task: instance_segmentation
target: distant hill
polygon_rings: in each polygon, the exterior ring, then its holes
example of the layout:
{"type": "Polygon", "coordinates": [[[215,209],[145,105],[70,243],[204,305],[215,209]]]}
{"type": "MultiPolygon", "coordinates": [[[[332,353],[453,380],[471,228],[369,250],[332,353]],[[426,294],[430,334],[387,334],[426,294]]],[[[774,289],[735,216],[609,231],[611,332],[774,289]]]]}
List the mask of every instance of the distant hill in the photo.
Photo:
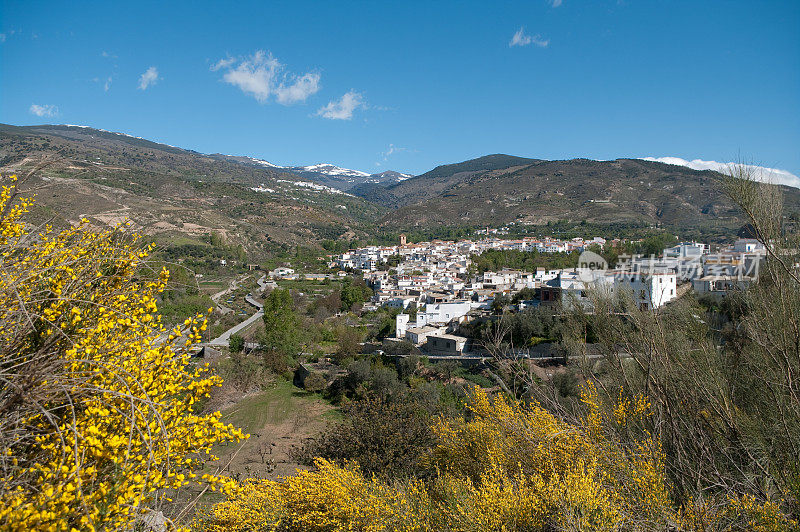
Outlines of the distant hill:
{"type": "Polygon", "coordinates": [[[534,163],[540,160],[498,154],[494,154],[459,163],[438,166],[432,170],[414,178],[403,180],[397,183],[365,183],[350,189],[351,193],[392,208],[412,203],[439,193],[456,183],[470,176],[480,172],[514,167],[534,163]],[[413,180],[413,186],[400,186],[413,180]]]}
{"type": "MultiPolygon", "coordinates": [[[[390,186],[356,187],[351,192],[391,209],[380,222],[384,227],[411,228],[444,225],[500,226],[511,222],[530,225],[539,225],[555,221],[588,222],[602,224],[626,222],[680,229],[699,228],[710,231],[717,227],[728,230],[741,226],[743,221],[738,210],[724,194],[721,184],[721,175],[712,171],[697,171],[684,167],[640,160],[624,159],[601,161],[583,159],[548,161],[501,155],[490,155],[461,163],[440,166],[429,172],[390,186]]],[[[800,189],[783,187],[788,208],[796,210],[800,207],[800,189]]]]}
{"type": "Polygon", "coordinates": [[[220,234],[231,243],[240,243],[256,256],[286,246],[319,244],[320,239],[362,238],[368,235],[364,230],[382,212],[382,208],[357,197],[300,177],[295,173],[226,156],[207,155],[130,136],[81,126],[19,126],[0,125],[0,170],[4,175],[14,171],[22,175],[45,159],[53,162],[22,185],[22,191],[36,194],[37,200],[33,213],[36,220],[67,224],[85,216],[98,225],[113,225],[128,217],[135,227],[164,241],[197,238],[212,232],[220,234]]]}
{"type": "Polygon", "coordinates": [[[317,164],[305,166],[280,166],[267,161],[244,156],[234,156],[218,154],[214,154],[210,156],[222,160],[232,160],[242,164],[271,169],[277,171],[295,174],[305,179],[333,188],[348,192],[355,187],[368,184],[391,185],[414,176],[394,171],[388,171],[372,174],[360,171],[343,168],[329,163],[317,164]]]}

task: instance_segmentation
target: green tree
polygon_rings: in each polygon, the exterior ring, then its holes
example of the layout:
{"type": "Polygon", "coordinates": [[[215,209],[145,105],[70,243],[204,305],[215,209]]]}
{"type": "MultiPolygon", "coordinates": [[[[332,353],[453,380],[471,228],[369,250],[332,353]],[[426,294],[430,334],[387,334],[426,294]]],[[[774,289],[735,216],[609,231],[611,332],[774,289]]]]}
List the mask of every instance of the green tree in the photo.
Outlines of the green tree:
{"type": "Polygon", "coordinates": [[[492,309],[495,314],[502,314],[505,306],[511,302],[507,296],[499,294],[494,297],[492,304],[492,309]]]}
{"type": "Polygon", "coordinates": [[[360,343],[363,339],[363,332],[356,327],[343,326],[337,330],[338,342],[338,348],[336,354],[337,361],[342,361],[355,356],[361,351],[361,347],[360,343]]]}
{"type": "Polygon", "coordinates": [[[285,356],[294,356],[302,345],[299,319],[294,309],[294,302],[289,289],[275,289],[267,297],[264,303],[264,319],[265,330],[260,339],[260,343],[270,350],[274,350],[285,356]]]}
{"type": "Polygon", "coordinates": [[[232,353],[238,353],[242,352],[244,348],[245,342],[244,338],[240,335],[236,334],[232,334],[229,339],[229,348],[232,353]]]}
{"type": "Polygon", "coordinates": [[[359,278],[353,280],[348,284],[342,288],[341,295],[341,309],[344,311],[349,311],[355,306],[363,303],[368,300],[372,295],[372,290],[364,283],[363,279],[359,278]]]}
{"type": "Polygon", "coordinates": [[[445,359],[435,364],[435,370],[444,380],[449,381],[452,377],[458,370],[460,366],[455,360],[449,360],[445,359]]]}

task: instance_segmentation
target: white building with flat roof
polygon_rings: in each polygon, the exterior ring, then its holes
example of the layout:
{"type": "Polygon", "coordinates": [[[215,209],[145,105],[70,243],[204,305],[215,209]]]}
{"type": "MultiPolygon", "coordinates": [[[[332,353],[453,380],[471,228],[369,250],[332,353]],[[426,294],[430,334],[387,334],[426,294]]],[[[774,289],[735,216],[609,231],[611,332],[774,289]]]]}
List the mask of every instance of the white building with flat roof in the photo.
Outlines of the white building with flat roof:
{"type": "Polygon", "coordinates": [[[617,273],[613,274],[615,290],[629,293],[640,310],[654,310],[677,298],[677,275],[672,270],[648,273],[617,273]]]}
{"type": "Polygon", "coordinates": [[[471,305],[469,301],[453,301],[455,302],[437,303],[427,303],[422,310],[418,311],[417,316],[417,325],[426,325],[432,323],[448,323],[453,320],[456,320],[466,315],[471,309],[471,305]]]}

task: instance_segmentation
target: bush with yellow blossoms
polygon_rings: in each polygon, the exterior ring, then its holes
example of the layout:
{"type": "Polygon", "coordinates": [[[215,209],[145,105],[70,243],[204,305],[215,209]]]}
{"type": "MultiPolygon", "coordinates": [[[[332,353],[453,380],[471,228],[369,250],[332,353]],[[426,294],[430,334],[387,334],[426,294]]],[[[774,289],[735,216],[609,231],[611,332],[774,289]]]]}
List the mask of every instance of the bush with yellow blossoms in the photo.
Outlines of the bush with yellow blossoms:
{"type": "Polygon", "coordinates": [[[167,270],[148,276],[143,268],[150,249],[121,229],[94,231],[84,222],[60,232],[47,227],[31,232],[22,219],[32,201],[17,197],[15,176],[4,181],[0,195],[0,338],[0,530],[125,530],[147,509],[159,507],[167,492],[193,483],[224,490],[231,486],[229,479],[200,472],[217,442],[240,440],[244,435],[237,429],[220,421],[220,414],[197,415],[195,404],[220,382],[205,366],[193,368],[188,348],[199,341],[206,322],[202,314],[169,331],[160,324],[155,299],[168,280],[167,270]]]}
{"type": "Polygon", "coordinates": [[[314,471],[303,471],[279,481],[253,480],[240,483],[227,500],[217,504],[196,520],[195,530],[208,532],[385,530],[409,532],[436,530],[472,532],[486,531],[613,530],[755,530],[778,532],[798,525],[781,513],[775,504],[735,497],[699,502],[692,510],[675,508],[670,498],[663,457],[658,441],[651,437],[617,437],[626,432],[626,425],[649,414],[649,406],[643,399],[621,400],[616,404],[603,404],[591,383],[583,389],[584,414],[573,423],[564,422],[537,405],[525,405],[475,388],[468,402],[468,417],[438,421],[434,428],[439,439],[426,460],[437,473],[434,480],[424,483],[416,480],[388,483],[362,475],[356,466],[342,467],[318,458],[314,471]]]}

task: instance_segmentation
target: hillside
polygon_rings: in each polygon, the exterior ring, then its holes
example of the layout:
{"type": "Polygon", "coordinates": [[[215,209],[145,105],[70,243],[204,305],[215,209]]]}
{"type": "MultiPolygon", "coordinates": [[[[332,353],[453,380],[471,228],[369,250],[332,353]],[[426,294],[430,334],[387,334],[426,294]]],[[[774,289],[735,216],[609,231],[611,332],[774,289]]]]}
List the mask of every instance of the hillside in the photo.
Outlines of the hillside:
{"type": "Polygon", "coordinates": [[[240,161],[227,156],[211,156],[126,135],[78,126],[39,126],[21,127],[2,125],[0,131],[0,170],[4,175],[15,171],[21,176],[44,160],[51,162],[22,185],[22,192],[37,194],[34,214],[38,220],[59,223],[73,222],[84,216],[97,225],[113,225],[128,217],[136,229],[165,241],[216,233],[232,244],[241,244],[256,257],[289,246],[318,244],[320,238],[350,238],[367,236],[363,228],[376,219],[383,209],[362,199],[299,177],[293,173],[240,161]]]}
{"type": "MultiPolygon", "coordinates": [[[[743,221],[738,211],[724,194],[718,173],[640,160],[622,159],[607,161],[580,159],[561,161],[546,161],[498,155],[493,155],[457,164],[441,166],[429,172],[388,187],[357,188],[352,191],[392,209],[381,221],[382,227],[415,228],[443,225],[498,226],[513,222],[528,225],[539,225],[551,222],[625,223],[659,226],[679,230],[728,231],[741,225],[743,221]]],[[[789,212],[800,210],[800,190],[783,186],[789,212]]]]}
{"type": "Polygon", "coordinates": [[[367,182],[349,189],[351,193],[392,208],[415,203],[436,194],[442,193],[453,185],[481,172],[510,168],[532,164],[540,160],[498,154],[494,154],[463,162],[439,166],[430,171],[413,178],[403,180],[396,183],[377,183],[367,182]]]}

